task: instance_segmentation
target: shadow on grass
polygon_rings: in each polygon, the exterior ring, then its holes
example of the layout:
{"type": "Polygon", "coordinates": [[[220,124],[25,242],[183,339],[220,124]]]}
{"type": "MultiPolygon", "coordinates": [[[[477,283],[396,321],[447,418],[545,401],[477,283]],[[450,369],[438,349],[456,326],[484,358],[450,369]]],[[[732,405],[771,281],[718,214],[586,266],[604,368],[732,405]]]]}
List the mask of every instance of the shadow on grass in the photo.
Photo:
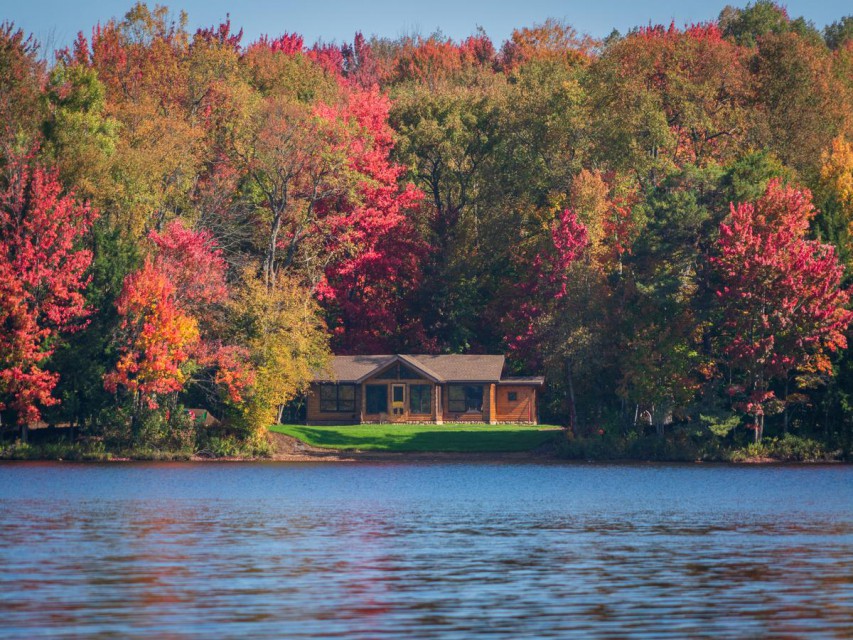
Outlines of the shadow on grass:
{"type": "Polygon", "coordinates": [[[290,435],[315,446],[327,448],[412,452],[515,452],[530,451],[554,440],[559,432],[551,431],[540,431],[533,429],[503,430],[473,429],[442,429],[438,427],[428,430],[419,428],[416,432],[402,427],[399,431],[390,430],[365,432],[358,427],[332,428],[315,428],[298,425],[276,427],[276,431],[290,435]]]}

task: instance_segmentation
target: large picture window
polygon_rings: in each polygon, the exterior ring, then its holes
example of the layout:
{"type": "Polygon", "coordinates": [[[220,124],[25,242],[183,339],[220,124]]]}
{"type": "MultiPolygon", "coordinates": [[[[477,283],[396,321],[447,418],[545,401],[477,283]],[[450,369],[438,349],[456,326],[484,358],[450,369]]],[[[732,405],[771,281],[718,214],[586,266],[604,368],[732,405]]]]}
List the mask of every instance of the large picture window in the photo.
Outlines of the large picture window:
{"type": "Polygon", "coordinates": [[[323,412],[355,412],[355,385],[349,384],[325,384],[320,386],[320,410],[323,412]]]}
{"type": "Polygon", "coordinates": [[[366,385],[366,414],[372,414],[387,413],[388,409],[388,387],[385,385],[366,385]]]}
{"type": "Polygon", "coordinates": [[[432,387],[429,385],[410,385],[409,390],[410,408],[410,412],[414,414],[431,414],[432,410],[431,395],[432,387]]]}
{"type": "Polygon", "coordinates": [[[448,403],[449,411],[457,413],[472,412],[481,412],[483,403],[483,387],[480,385],[449,385],[448,390],[448,403]]]}

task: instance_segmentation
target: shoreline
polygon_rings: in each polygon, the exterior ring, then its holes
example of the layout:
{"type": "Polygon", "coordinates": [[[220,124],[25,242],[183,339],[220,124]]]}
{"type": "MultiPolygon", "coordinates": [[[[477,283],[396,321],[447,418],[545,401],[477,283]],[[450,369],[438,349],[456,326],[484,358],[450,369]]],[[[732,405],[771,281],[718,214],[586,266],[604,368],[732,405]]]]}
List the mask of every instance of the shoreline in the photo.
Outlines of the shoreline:
{"type": "Polygon", "coordinates": [[[316,447],[287,434],[270,432],[271,455],[267,456],[217,456],[200,452],[192,454],[167,451],[147,451],[134,456],[134,451],[119,451],[116,456],[107,451],[94,455],[71,456],[53,455],[16,456],[0,450],[0,462],[138,463],[143,462],[174,463],[227,463],[231,462],[252,463],[392,463],[396,464],[419,463],[542,464],[652,464],[762,466],[804,466],[853,464],[853,460],[833,459],[807,460],[785,460],[765,456],[735,460],[624,458],[593,458],[560,456],[554,447],[541,448],[528,451],[503,452],[499,451],[484,452],[354,450],[316,447]]]}

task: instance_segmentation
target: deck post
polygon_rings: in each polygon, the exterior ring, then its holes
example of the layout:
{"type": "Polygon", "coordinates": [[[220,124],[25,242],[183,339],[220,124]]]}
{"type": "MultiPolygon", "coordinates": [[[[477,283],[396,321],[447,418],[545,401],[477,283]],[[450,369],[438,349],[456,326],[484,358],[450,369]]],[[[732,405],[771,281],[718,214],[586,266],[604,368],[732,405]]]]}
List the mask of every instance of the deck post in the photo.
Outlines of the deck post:
{"type": "Polygon", "coordinates": [[[434,408],[434,416],[435,424],[439,425],[443,424],[443,410],[441,392],[441,385],[435,383],[434,388],[434,396],[433,400],[434,408]]]}

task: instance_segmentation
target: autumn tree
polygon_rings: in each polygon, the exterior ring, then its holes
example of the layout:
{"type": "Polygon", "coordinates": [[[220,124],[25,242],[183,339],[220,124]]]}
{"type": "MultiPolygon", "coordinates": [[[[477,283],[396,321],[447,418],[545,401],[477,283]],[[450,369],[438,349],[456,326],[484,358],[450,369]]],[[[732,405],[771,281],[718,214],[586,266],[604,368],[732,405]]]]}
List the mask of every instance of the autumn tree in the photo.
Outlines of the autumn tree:
{"type": "Polygon", "coordinates": [[[575,365],[579,355],[593,347],[594,337],[584,316],[587,304],[575,304],[589,292],[588,281],[577,268],[579,259],[587,249],[589,241],[587,231],[574,211],[566,209],[549,225],[530,264],[523,269],[527,279],[522,283],[523,300],[505,321],[506,342],[514,358],[523,361],[531,368],[540,369],[543,365],[556,377],[565,379],[569,427],[576,428],[578,423],[574,382],[575,365]]]}
{"type": "Polygon", "coordinates": [[[172,221],[162,233],[152,232],[150,237],[155,249],[140,268],[126,278],[116,306],[121,319],[117,339],[119,358],[114,370],[104,377],[105,387],[112,393],[124,388],[132,397],[131,422],[135,437],[139,415],[144,408],[157,409],[159,402],[158,398],[183,391],[189,383],[207,383],[208,388],[220,387],[222,396],[234,403],[240,403],[253,376],[247,362],[247,353],[238,345],[223,342],[224,329],[217,323],[216,306],[223,313],[229,294],[225,281],[226,264],[208,232],[190,230],[179,221],[172,221]]]}
{"type": "Polygon", "coordinates": [[[529,27],[514,29],[508,41],[502,46],[500,54],[500,64],[506,71],[532,61],[550,61],[572,65],[584,65],[591,60],[596,42],[590,37],[579,34],[573,27],[549,17],[545,22],[529,27]]]}
{"type": "Polygon", "coordinates": [[[817,219],[819,229],[826,240],[834,244],[842,261],[848,268],[853,266],[853,145],[846,141],[842,135],[832,141],[832,146],[822,154],[819,183],[816,193],[820,196],[821,209],[817,219]]]}
{"type": "Polygon", "coordinates": [[[88,205],[78,202],[72,194],[64,195],[56,171],[41,166],[31,154],[12,157],[4,172],[0,204],[0,349],[0,408],[9,408],[16,412],[19,425],[39,421],[41,409],[59,402],[51,394],[59,376],[45,366],[63,335],[83,328],[90,311],[85,304],[84,291],[89,281],[86,271],[92,260],[91,252],[81,247],[81,242],[91,228],[95,213],[88,205]]]}
{"type": "Polygon", "coordinates": [[[775,152],[783,163],[795,169],[808,181],[813,184],[819,174],[822,153],[831,146],[833,139],[845,131],[851,110],[851,93],[844,88],[843,78],[833,74],[833,57],[823,44],[811,42],[792,32],[777,35],[772,34],[760,39],[757,49],[757,55],[753,63],[757,97],[764,116],[754,122],[753,137],[775,152]]]}
{"type": "Polygon", "coordinates": [[[328,343],[320,308],[309,291],[294,278],[283,275],[269,284],[251,268],[246,268],[232,305],[232,312],[240,342],[247,346],[255,373],[253,384],[241,408],[243,424],[254,437],[260,437],[266,427],[279,421],[283,407],[307,389],[316,372],[326,366],[329,352],[328,343]]]}
{"type": "Polygon", "coordinates": [[[753,203],[732,204],[730,221],[721,224],[717,253],[711,260],[720,283],[716,291],[721,310],[720,345],[728,363],[739,377],[730,392],[743,399],[737,404],[743,412],[753,417],[756,441],[763,436],[764,416],[779,409],[779,403],[786,403],[792,373],[833,375],[829,354],[847,346],[845,332],[853,316],[846,308],[850,293],[839,286],[843,271],[831,246],[807,239],[810,223],[815,214],[809,191],[786,186],[774,179],[763,196],[753,203]],[[778,399],[772,385],[776,380],[783,385],[785,395],[778,399]]]}
{"type": "Polygon", "coordinates": [[[724,38],[716,24],[710,23],[679,29],[673,25],[642,28],[609,46],[591,68],[587,83],[594,118],[593,133],[597,143],[597,155],[613,169],[632,171],[647,189],[657,185],[686,164],[704,165],[710,162],[724,163],[733,159],[745,141],[749,124],[747,108],[751,99],[751,85],[746,52],[724,38]]]}
{"type": "Polygon", "coordinates": [[[0,28],[0,133],[4,141],[4,145],[16,140],[26,145],[33,144],[44,114],[41,89],[46,73],[45,65],[39,58],[39,46],[36,40],[9,22],[1,22],[0,28]]]}
{"type": "Polygon", "coordinates": [[[108,181],[96,201],[126,236],[137,238],[191,208],[191,192],[202,165],[204,149],[202,121],[193,101],[198,95],[190,92],[188,56],[189,41],[184,14],[173,20],[166,7],[158,6],[151,10],[143,3],[136,3],[121,21],[112,20],[94,28],[90,43],[81,37],[76,44],[75,59],[94,68],[105,92],[105,115],[115,119],[121,127],[122,134],[117,143],[108,181]]]}
{"type": "Polygon", "coordinates": [[[425,194],[422,230],[434,250],[424,266],[427,282],[423,304],[424,320],[429,332],[449,348],[456,350],[476,342],[477,315],[483,306],[479,276],[474,260],[483,255],[483,239],[479,233],[490,231],[483,221],[487,212],[488,164],[494,156],[498,127],[499,105],[494,92],[475,88],[445,86],[433,91],[424,86],[411,87],[399,93],[393,107],[391,122],[401,138],[394,152],[397,160],[408,168],[407,175],[425,194]]]}

